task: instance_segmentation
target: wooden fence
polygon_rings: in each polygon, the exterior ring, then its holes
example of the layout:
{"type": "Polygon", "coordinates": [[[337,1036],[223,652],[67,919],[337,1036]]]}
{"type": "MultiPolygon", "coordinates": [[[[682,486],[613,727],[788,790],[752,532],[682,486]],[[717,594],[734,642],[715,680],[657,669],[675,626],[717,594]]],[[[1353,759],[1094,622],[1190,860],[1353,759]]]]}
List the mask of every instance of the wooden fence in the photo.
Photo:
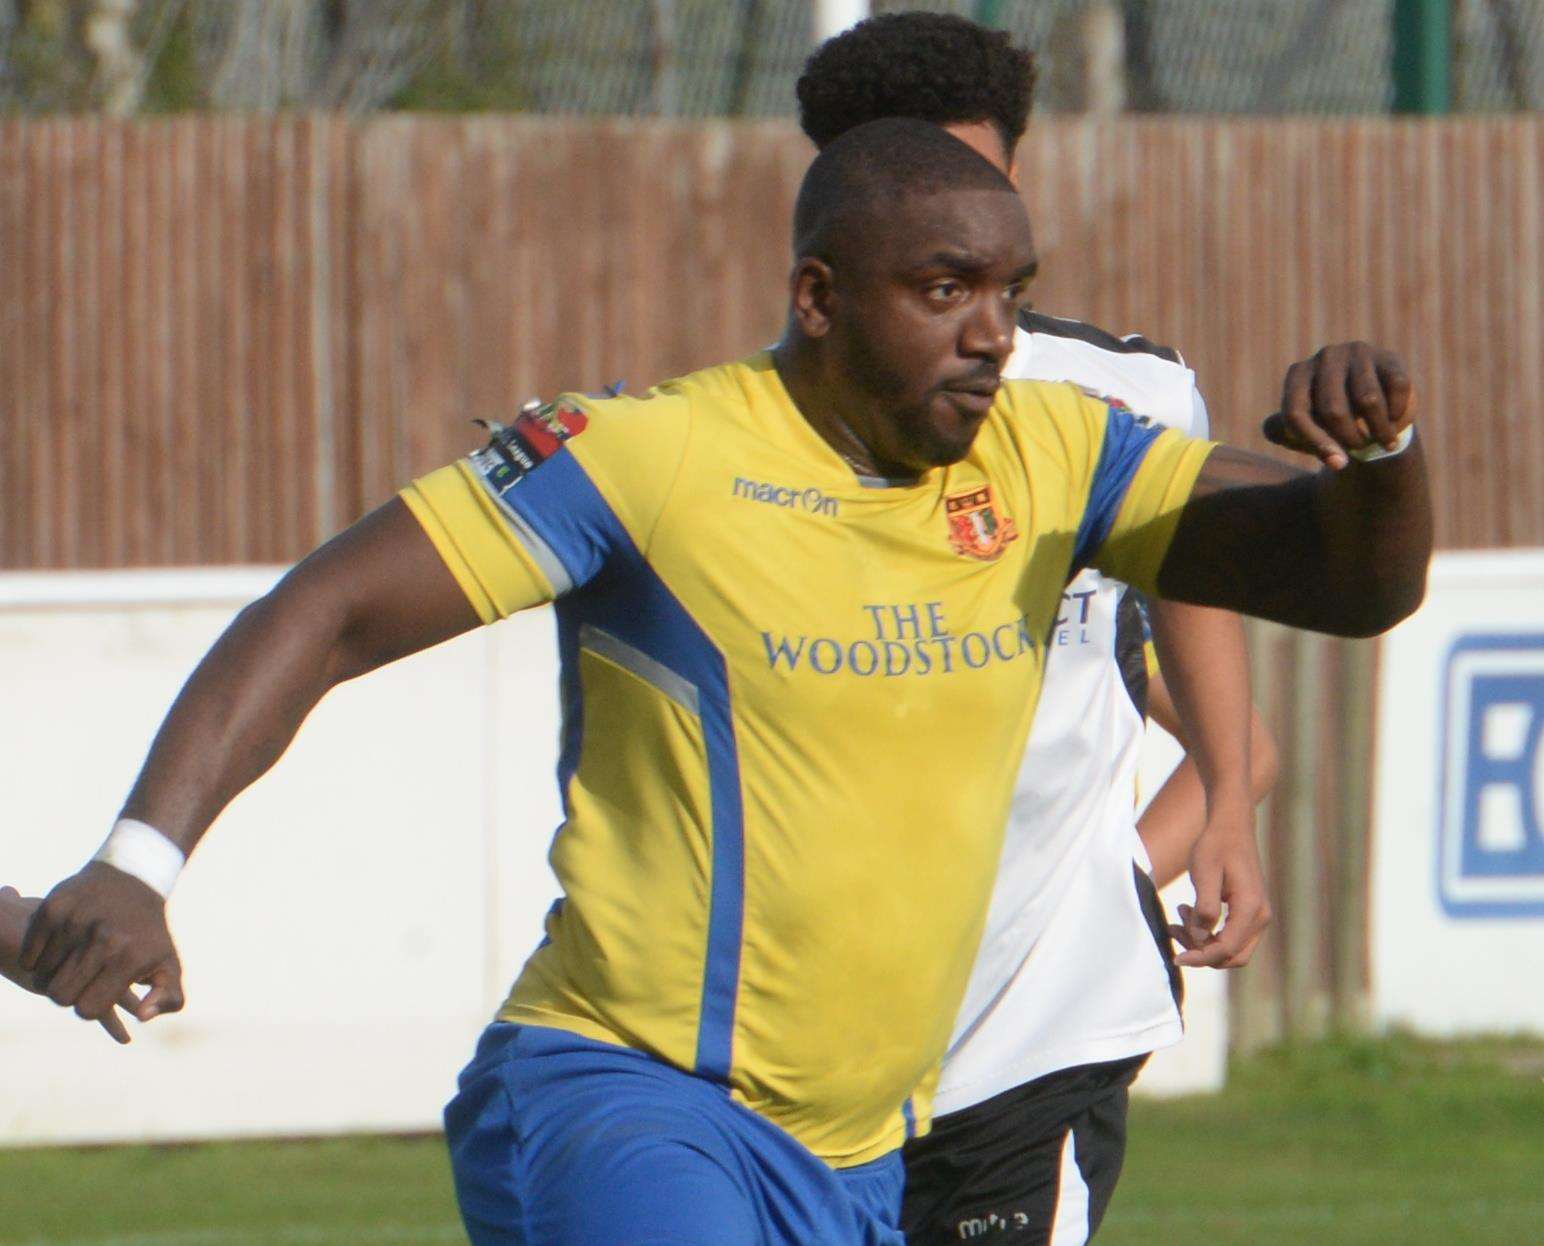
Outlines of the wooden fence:
{"type": "MultiPolygon", "coordinates": [[[[786,217],[809,147],[787,124],[592,123],[512,118],[196,118],[127,123],[88,119],[0,122],[0,566],[27,568],[268,561],[291,559],[418,472],[467,448],[470,417],[498,415],[529,395],[626,379],[632,387],[755,348],[780,331],[787,264],[786,217]]],[[[1544,543],[1544,120],[1036,122],[1020,153],[1043,258],[1039,306],[1178,344],[1198,369],[1220,431],[1246,443],[1275,401],[1284,364],[1328,340],[1361,335],[1402,349],[1420,385],[1437,478],[1440,541],[1449,547],[1544,543]]]]}
{"type": "Polygon", "coordinates": [[[1230,977],[1230,1040],[1235,1049],[1247,1050],[1280,1040],[1364,1029],[1369,1019],[1369,892],[1371,792],[1377,647],[1372,641],[1345,641],[1250,620],[1248,626],[1253,693],[1279,745],[1281,766],[1277,787],[1262,808],[1258,823],[1274,918],[1248,970],[1230,977]]]}
{"type": "MultiPolygon", "coordinates": [[[[386,496],[401,482],[470,448],[472,417],[500,417],[529,395],[627,380],[631,387],[754,349],[781,329],[790,203],[810,149],[789,125],[467,119],[287,117],[0,122],[0,566],[12,569],[289,561],[386,496]]],[[[1039,307],[1178,344],[1199,372],[1219,435],[1256,446],[1258,419],[1275,407],[1283,367],[1325,341],[1361,336],[1402,350],[1418,384],[1436,480],[1439,542],[1445,546],[1544,545],[1544,118],[1435,121],[1036,121],[1019,155],[1042,256],[1039,307]]],[[[1254,628],[1256,688],[1284,745],[1284,781],[1265,818],[1278,922],[1236,993],[1236,1031],[1245,1043],[1359,1021],[1365,984],[1366,757],[1370,756],[1372,647],[1254,628]]]]}

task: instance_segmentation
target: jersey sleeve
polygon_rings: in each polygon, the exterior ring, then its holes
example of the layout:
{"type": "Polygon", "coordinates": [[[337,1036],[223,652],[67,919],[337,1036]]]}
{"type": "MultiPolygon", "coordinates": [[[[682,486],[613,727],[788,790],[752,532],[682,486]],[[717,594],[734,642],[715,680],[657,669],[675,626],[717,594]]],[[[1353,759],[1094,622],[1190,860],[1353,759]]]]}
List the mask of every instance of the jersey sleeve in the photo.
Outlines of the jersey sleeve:
{"type": "Polygon", "coordinates": [[[1091,565],[1109,576],[1148,591],[1154,590],[1157,572],[1167,552],[1181,512],[1213,444],[1155,425],[1148,419],[1102,404],[1103,437],[1089,439],[1100,447],[1076,539],[1073,565],[1075,570],[1091,565]]]}
{"type": "Polygon", "coordinates": [[[1190,387],[1191,399],[1191,422],[1188,432],[1194,438],[1209,439],[1211,435],[1209,412],[1206,402],[1199,388],[1193,381],[1190,387]]]}
{"type": "Polygon", "coordinates": [[[567,395],[553,404],[525,409],[511,426],[493,426],[489,445],[412,483],[401,495],[485,624],[583,587],[615,559],[642,555],[676,478],[689,429],[688,401],[678,396],[593,400],[567,395]]]}

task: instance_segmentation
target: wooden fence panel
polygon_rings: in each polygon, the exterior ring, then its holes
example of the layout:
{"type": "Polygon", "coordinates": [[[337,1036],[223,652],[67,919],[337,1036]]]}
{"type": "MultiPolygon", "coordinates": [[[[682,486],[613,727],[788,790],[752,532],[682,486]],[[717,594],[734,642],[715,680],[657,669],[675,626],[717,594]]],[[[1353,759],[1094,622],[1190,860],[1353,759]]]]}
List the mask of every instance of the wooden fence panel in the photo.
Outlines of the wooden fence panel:
{"type": "Polygon", "coordinates": [[[1259,813],[1262,855],[1275,917],[1247,971],[1231,977],[1231,1039],[1236,1048],[1251,1049],[1289,1037],[1301,1038],[1359,1029],[1368,1022],[1368,888],[1371,779],[1377,643],[1339,640],[1250,620],[1248,629],[1254,697],[1280,747],[1281,778],[1259,813]]]}
{"type": "MultiPolygon", "coordinates": [[[[780,332],[788,264],[787,219],[808,146],[786,123],[694,124],[487,117],[348,120],[326,116],[121,122],[89,118],[0,124],[0,557],[9,568],[288,560],[420,472],[471,444],[470,419],[505,413],[527,396],[626,380],[631,387],[755,348],[780,332]]],[[[1544,122],[1531,117],[1449,120],[1038,120],[1019,155],[1043,261],[1039,306],[1180,345],[1200,374],[1219,434],[1254,446],[1286,363],[1328,340],[1359,336],[1401,348],[1420,386],[1444,547],[1544,544],[1544,304],[1544,122]]]]}

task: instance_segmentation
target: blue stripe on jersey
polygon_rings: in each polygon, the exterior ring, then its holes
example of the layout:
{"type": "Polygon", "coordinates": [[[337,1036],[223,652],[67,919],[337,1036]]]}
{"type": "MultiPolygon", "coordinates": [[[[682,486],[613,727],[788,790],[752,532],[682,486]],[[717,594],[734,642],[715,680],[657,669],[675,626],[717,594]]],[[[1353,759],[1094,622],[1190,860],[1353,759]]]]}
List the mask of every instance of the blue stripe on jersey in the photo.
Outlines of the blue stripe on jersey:
{"type": "Polygon", "coordinates": [[[632,545],[623,528],[567,447],[561,447],[557,453],[528,473],[502,496],[563,564],[575,589],[582,586],[596,575],[620,541],[632,545]]]}
{"type": "Polygon", "coordinates": [[[912,1140],[916,1135],[916,1120],[913,1099],[909,1097],[903,1102],[902,1111],[905,1130],[904,1136],[906,1141],[912,1140]]]}
{"type": "Polygon", "coordinates": [[[1163,432],[1159,426],[1142,424],[1126,412],[1108,408],[1106,432],[1086,508],[1078,532],[1070,577],[1085,567],[1107,538],[1113,526],[1130,485],[1153,442],[1163,432]]]}
{"type": "Polygon", "coordinates": [[[578,636],[581,622],[573,597],[565,596],[557,601],[554,608],[558,637],[560,710],[561,714],[560,741],[557,772],[560,797],[565,819],[571,816],[569,801],[570,783],[577,769],[582,749],[584,712],[582,689],[580,677],[578,636]]]}
{"type": "Polygon", "coordinates": [[[708,930],[695,1073],[726,1084],[730,1073],[744,921],[744,854],[741,782],[724,656],[651,567],[575,457],[564,448],[509,491],[508,501],[562,562],[576,587],[557,602],[564,718],[558,775],[566,813],[569,785],[577,769],[582,749],[583,704],[578,667],[578,632],[586,622],[631,645],[696,688],[707,758],[712,826],[712,872],[708,930]]]}

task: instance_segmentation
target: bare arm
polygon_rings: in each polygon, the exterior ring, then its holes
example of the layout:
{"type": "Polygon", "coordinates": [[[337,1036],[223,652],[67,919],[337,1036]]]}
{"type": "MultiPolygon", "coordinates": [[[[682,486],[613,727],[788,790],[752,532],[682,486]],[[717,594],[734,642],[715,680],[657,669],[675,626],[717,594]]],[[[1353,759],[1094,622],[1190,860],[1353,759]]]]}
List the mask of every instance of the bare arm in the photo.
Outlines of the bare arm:
{"type": "MultiPolygon", "coordinates": [[[[1207,802],[1205,788],[1194,759],[1187,753],[1147,806],[1137,826],[1153,868],[1154,882],[1162,889],[1185,872],[1192,847],[1207,824],[1207,802]]],[[[1279,757],[1274,738],[1257,709],[1250,709],[1249,794],[1251,808],[1267,797],[1276,784],[1279,768],[1279,757]]],[[[1188,749],[1187,738],[1160,673],[1149,685],[1149,716],[1188,749]]]]}
{"type": "Polygon", "coordinates": [[[1211,803],[1250,806],[1250,721],[1252,707],[1247,653],[1241,620],[1231,612],[1153,599],[1147,604],[1161,673],[1149,685],[1148,712],[1182,742],[1211,803]]]}
{"type": "MultiPolygon", "coordinates": [[[[151,824],[189,853],[227,803],[277,761],[313,707],[332,686],[464,632],[479,623],[476,614],[406,505],[394,499],[316,551],[296,567],[269,595],[243,610],[194,671],[166,716],[123,812],[151,824]]],[[[20,962],[53,1000],[99,1020],[134,982],[149,982],[152,988],[135,1011],[141,1020],[181,1007],[180,965],[166,925],[163,899],[141,881],[102,863],[93,863],[56,886],[30,921],[20,962]]]]}
{"type": "Polygon", "coordinates": [[[1187,504],[1158,577],[1157,589],[1163,597],[1236,610],[1295,626],[1347,636],[1374,636],[1413,612],[1422,600],[1432,544],[1432,515],[1426,466],[1419,438],[1399,455],[1365,463],[1349,460],[1346,450],[1391,444],[1412,419],[1412,391],[1400,363],[1391,353],[1357,343],[1329,348],[1288,370],[1280,420],[1267,430],[1283,444],[1315,454],[1331,469],[1311,473],[1224,445],[1211,454],[1187,504]]]}
{"type": "Polygon", "coordinates": [[[1155,867],[1169,855],[1188,865],[1195,890],[1194,906],[1182,906],[1181,964],[1230,968],[1246,963],[1271,917],[1255,833],[1251,785],[1251,716],[1248,663],[1241,619],[1227,611],[1156,601],[1149,608],[1163,676],[1149,690],[1149,712],[1172,711],[1171,720],[1187,750],[1186,761],[1150,806],[1140,829],[1155,867]],[[1217,931],[1225,906],[1226,922],[1217,931]]]}

